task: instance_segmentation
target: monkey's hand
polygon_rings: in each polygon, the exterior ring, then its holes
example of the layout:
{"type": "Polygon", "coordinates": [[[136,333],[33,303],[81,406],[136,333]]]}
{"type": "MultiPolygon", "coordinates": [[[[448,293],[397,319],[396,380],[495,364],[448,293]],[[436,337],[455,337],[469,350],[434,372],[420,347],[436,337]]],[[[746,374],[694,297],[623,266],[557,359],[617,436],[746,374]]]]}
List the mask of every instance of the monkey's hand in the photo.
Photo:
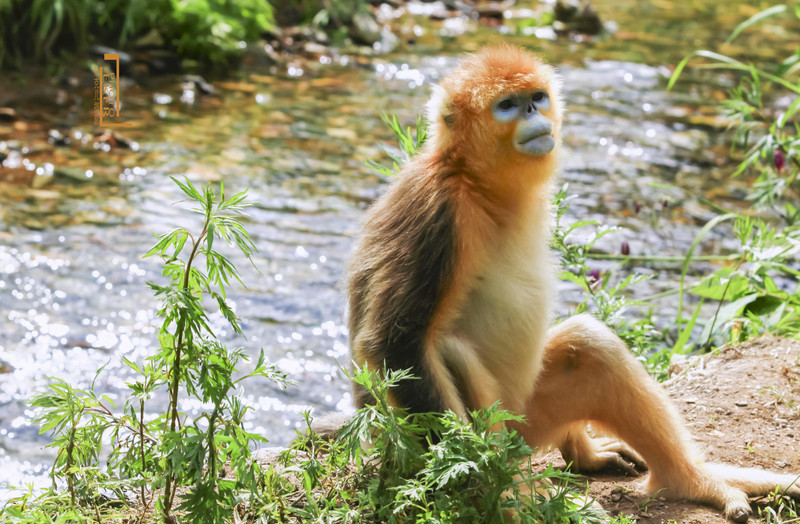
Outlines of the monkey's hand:
{"type": "Polygon", "coordinates": [[[646,471],[647,467],[640,455],[625,443],[616,439],[608,437],[591,437],[585,426],[572,428],[564,437],[559,447],[565,462],[572,463],[572,469],[577,472],[586,473],[604,470],[617,470],[632,476],[638,476],[640,472],[646,471]]]}

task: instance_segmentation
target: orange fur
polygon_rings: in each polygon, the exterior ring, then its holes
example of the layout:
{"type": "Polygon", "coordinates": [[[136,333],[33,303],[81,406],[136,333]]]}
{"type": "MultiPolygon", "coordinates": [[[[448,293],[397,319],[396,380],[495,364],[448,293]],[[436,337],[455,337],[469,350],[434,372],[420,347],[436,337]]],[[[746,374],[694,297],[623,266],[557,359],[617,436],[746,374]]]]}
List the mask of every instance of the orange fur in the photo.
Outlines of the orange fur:
{"type": "MultiPolygon", "coordinates": [[[[377,369],[409,368],[423,380],[393,390],[391,401],[415,411],[452,410],[460,414],[501,401],[504,408],[526,414],[528,423],[515,426],[533,447],[556,444],[575,467],[585,470],[646,464],[650,471],[650,489],[720,507],[729,517],[742,521],[750,511],[747,494],[764,494],[779,485],[800,497],[800,487],[788,476],[705,464],[669,400],[614,333],[589,316],[577,316],[548,331],[555,270],[549,254],[550,191],[559,151],[563,108],[558,77],[550,66],[518,47],[496,45],[465,59],[461,66],[441,82],[429,104],[430,138],[416,158],[405,166],[388,191],[368,212],[364,234],[356,251],[350,275],[350,324],[352,359],[377,369]],[[518,147],[519,121],[542,122],[541,115],[550,121],[555,147],[546,154],[518,147]],[[526,93],[527,112],[510,121],[494,117],[492,106],[506,96],[526,93]],[[585,425],[589,422],[621,440],[591,438],[585,425]],[[547,92],[550,106],[533,107],[533,93],[547,92]]],[[[355,390],[358,406],[368,401],[363,391],[355,390]]]]}

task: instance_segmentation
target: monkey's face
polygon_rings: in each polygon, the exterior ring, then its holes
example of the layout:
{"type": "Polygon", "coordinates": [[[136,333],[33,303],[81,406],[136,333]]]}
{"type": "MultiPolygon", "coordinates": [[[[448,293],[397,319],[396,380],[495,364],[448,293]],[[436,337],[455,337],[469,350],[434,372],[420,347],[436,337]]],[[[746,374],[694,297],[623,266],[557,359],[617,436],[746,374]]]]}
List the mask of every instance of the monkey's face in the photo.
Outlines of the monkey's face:
{"type": "Polygon", "coordinates": [[[523,49],[508,45],[486,47],[478,53],[465,58],[460,66],[444,79],[436,89],[428,107],[428,115],[431,125],[429,147],[437,151],[451,151],[462,157],[477,171],[528,172],[552,167],[559,148],[562,107],[559,78],[554,69],[523,49]]]}
{"type": "Polygon", "coordinates": [[[550,153],[555,147],[555,139],[553,135],[553,125],[551,121],[546,115],[551,109],[551,102],[549,94],[544,90],[535,90],[530,92],[514,93],[503,96],[494,101],[491,107],[492,119],[501,124],[514,124],[513,131],[510,138],[515,149],[521,153],[533,156],[541,156],[550,153]]]}

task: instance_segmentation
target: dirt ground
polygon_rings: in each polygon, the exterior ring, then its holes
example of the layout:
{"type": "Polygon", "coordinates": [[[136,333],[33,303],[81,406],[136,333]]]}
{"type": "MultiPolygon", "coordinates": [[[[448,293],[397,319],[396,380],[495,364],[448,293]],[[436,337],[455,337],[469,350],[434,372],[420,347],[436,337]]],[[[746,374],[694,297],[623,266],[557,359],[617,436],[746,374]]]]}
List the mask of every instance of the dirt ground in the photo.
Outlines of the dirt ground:
{"type": "MultiPolygon", "coordinates": [[[[777,472],[800,474],[800,342],[776,338],[764,338],[723,350],[719,354],[694,358],[676,369],[672,378],[664,385],[684,417],[693,436],[710,461],[772,470],[777,472]]],[[[648,497],[642,489],[646,474],[639,477],[612,475],[590,476],[590,492],[613,516],[620,513],[634,516],[638,523],[667,523],[670,519],[682,524],[719,524],[728,522],[719,512],[693,504],[648,497]]],[[[553,454],[549,454],[540,460],[554,459],[553,454]]]]}

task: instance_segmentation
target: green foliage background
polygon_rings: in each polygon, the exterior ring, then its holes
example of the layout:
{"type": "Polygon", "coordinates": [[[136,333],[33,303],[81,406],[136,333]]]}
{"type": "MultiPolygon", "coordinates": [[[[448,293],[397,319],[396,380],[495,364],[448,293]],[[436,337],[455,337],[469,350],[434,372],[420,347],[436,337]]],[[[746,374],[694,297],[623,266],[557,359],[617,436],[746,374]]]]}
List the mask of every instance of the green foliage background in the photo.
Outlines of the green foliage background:
{"type": "Polygon", "coordinates": [[[273,25],[273,8],[266,0],[0,0],[0,70],[18,69],[35,64],[50,63],[55,59],[64,59],[82,52],[91,44],[100,44],[124,49],[139,37],[154,31],[154,36],[183,56],[207,62],[223,62],[229,54],[238,50],[240,42],[254,41],[273,25]]]}

